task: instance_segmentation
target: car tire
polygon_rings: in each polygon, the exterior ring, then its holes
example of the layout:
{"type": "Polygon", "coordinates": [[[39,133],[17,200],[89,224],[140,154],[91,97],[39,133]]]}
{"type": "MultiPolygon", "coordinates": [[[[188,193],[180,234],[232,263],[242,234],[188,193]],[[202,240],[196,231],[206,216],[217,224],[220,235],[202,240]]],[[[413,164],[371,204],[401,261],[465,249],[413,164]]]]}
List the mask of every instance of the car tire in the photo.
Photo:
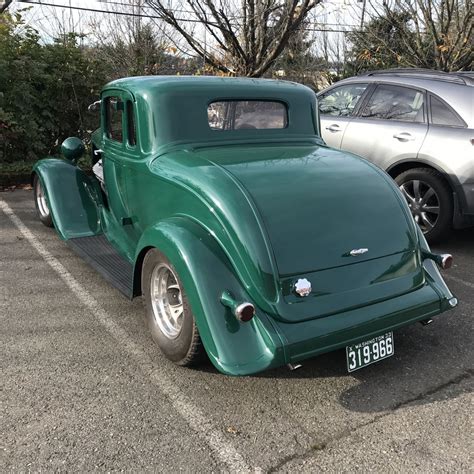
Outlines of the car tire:
{"type": "Polygon", "coordinates": [[[397,176],[395,179],[408,203],[415,220],[420,226],[428,242],[433,243],[437,242],[443,239],[452,228],[453,214],[453,201],[452,190],[441,174],[434,170],[426,168],[415,168],[406,171],[397,176]]]}
{"type": "Polygon", "coordinates": [[[46,195],[44,191],[43,186],[37,174],[35,174],[33,182],[34,200],[37,213],[40,220],[45,226],[49,227],[53,227],[53,223],[51,213],[47,201],[46,195]]]}
{"type": "Polygon", "coordinates": [[[204,352],[197,326],[181,281],[174,267],[164,255],[156,249],[151,249],[145,256],[142,268],[142,292],[145,304],[145,318],[152,336],[162,352],[167,358],[178,365],[185,366],[195,365],[204,359],[204,352]]]}

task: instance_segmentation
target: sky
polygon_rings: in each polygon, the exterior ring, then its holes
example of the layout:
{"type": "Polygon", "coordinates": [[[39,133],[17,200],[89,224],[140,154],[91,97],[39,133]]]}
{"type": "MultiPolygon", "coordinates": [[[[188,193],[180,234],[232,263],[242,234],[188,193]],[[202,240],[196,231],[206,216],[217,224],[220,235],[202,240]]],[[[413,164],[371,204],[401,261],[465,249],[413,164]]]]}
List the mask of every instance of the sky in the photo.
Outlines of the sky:
{"type": "MultiPolygon", "coordinates": [[[[92,22],[100,27],[102,20],[106,24],[105,18],[109,16],[108,14],[75,10],[68,7],[75,7],[114,11],[116,9],[128,12],[132,11],[130,5],[121,8],[120,4],[128,4],[127,0],[30,0],[36,3],[20,2],[16,0],[9,9],[13,11],[29,7],[29,11],[24,13],[24,17],[28,24],[38,30],[44,42],[49,42],[61,32],[71,31],[83,33],[90,35],[92,22]],[[56,7],[48,4],[56,4],[56,7]]],[[[323,2],[314,9],[310,17],[308,36],[315,41],[315,50],[322,48],[319,44],[323,35],[333,47],[345,47],[344,30],[349,30],[359,25],[362,3],[355,0],[323,0],[323,2]]],[[[87,37],[84,41],[88,41],[87,37]]]]}

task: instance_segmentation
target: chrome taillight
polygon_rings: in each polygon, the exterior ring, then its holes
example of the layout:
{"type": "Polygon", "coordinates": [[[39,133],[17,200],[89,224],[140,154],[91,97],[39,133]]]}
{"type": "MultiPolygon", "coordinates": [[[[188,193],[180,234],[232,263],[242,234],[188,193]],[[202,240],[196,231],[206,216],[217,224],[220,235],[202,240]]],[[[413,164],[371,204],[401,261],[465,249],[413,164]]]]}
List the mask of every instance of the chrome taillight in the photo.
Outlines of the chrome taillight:
{"type": "Polygon", "coordinates": [[[238,319],[243,322],[247,322],[251,320],[255,314],[255,309],[254,305],[248,302],[244,302],[240,304],[235,308],[234,313],[237,318],[238,319]]]}
{"type": "Polygon", "coordinates": [[[235,317],[241,322],[248,322],[254,317],[255,313],[255,307],[252,303],[244,301],[245,302],[237,302],[231,293],[226,289],[222,294],[220,300],[223,305],[230,308],[235,317]]]}
{"type": "Polygon", "coordinates": [[[422,249],[421,254],[423,259],[430,259],[437,263],[442,269],[448,269],[452,267],[453,262],[453,258],[451,254],[435,254],[431,252],[422,249]]]}
{"type": "Polygon", "coordinates": [[[441,260],[440,267],[444,269],[448,269],[452,267],[453,262],[453,258],[451,254],[441,254],[440,256],[441,260]]]}

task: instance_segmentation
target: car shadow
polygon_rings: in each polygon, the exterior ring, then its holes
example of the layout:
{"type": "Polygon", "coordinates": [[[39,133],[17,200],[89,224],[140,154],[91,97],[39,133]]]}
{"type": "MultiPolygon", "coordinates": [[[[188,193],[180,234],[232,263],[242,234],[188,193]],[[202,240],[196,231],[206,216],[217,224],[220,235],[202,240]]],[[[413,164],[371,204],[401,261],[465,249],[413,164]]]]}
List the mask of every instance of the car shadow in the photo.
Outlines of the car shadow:
{"type": "Polygon", "coordinates": [[[450,251],[460,253],[470,252],[473,257],[474,255],[474,227],[470,227],[464,229],[454,230],[442,241],[430,245],[433,251],[450,251]]]}
{"type": "MultiPolygon", "coordinates": [[[[324,390],[324,384],[333,384],[332,379],[351,378],[348,382],[341,381],[342,386],[349,386],[338,395],[338,402],[344,409],[354,412],[377,414],[392,410],[408,403],[422,404],[431,403],[438,399],[455,398],[466,391],[466,386],[458,383],[473,376],[472,363],[472,351],[469,342],[470,336],[463,329],[462,323],[454,332],[451,323],[442,320],[436,321],[432,324],[424,327],[418,324],[407,327],[394,333],[395,345],[395,355],[352,373],[347,373],[345,350],[334,351],[302,362],[302,367],[296,370],[281,367],[250,376],[256,379],[293,380],[297,383],[310,379],[320,382],[315,386],[319,390],[324,390]],[[443,391],[448,386],[450,391],[443,391]]],[[[222,377],[209,361],[197,370],[222,377]]]]}
{"type": "Polygon", "coordinates": [[[395,355],[352,373],[347,372],[345,351],[341,350],[323,355],[303,362],[302,368],[295,371],[284,371],[280,370],[264,373],[259,376],[301,379],[311,378],[320,379],[331,377],[352,377],[358,381],[340,394],[339,403],[348,410],[367,413],[377,413],[395,409],[399,406],[411,402],[419,404],[430,403],[438,398],[455,398],[467,389],[458,383],[474,375],[472,364],[472,349],[470,332],[464,330],[465,326],[458,320],[442,320],[442,316],[427,328],[420,325],[412,325],[394,333],[395,345],[395,355]],[[450,385],[449,393],[442,390],[450,385]]]}

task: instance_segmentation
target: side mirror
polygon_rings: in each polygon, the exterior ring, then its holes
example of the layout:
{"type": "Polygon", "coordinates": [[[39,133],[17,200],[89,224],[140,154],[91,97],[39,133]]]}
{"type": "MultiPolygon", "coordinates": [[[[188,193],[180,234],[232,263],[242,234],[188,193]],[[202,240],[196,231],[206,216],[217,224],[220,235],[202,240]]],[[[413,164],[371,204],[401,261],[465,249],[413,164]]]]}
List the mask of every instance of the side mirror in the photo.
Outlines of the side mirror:
{"type": "Polygon", "coordinates": [[[64,157],[68,160],[72,162],[76,162],[85,152],[85,147],[83,143],[79,138],[75,137],[69,137],[62,143],[61,147],[61,151],[64,157]]]}
{"type": "Polygon", "coordinates": [[[88,106],[88,111],[94,111],[98,109],[101,103],[101,100],[97,100],[88,106]]]}

